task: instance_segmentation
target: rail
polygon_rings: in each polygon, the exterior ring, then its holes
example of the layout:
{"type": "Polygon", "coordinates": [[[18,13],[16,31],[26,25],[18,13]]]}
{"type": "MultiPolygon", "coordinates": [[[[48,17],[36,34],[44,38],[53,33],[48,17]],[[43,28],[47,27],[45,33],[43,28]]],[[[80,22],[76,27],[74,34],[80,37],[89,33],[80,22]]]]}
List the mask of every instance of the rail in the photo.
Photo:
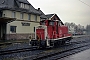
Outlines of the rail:
{"type": "Polygon", "coordinates": [[[4,55],[9,54],[21,52],[30,51],[37,50],[37,48],[35,47],[31,48],[33,47],[29,48],[27,48],[17,49],[4,51],[0,51],[0,55],[4,55]]]}

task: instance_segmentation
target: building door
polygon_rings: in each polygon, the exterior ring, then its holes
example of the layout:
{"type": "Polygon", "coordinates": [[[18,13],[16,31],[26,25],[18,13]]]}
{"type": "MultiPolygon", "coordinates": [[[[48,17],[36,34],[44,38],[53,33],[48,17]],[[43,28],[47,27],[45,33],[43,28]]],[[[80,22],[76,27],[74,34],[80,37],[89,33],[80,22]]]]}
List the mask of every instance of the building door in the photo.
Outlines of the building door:
{"type": "Polygon", "coordinates": [[[1,23],[0,25],[0,41],[1,39],[1,23]]]}
{"type": "Polygon", "coordinates": [[[0,40],[5,40],[6,30],[6,24],[2,23],[1,25],[0,23],[0,40]]]}
{"type": "Polygon", "coordinates": [[[0,17],[2,17],[2,12],[0,10],[0,17]]]}
{"type": "Polygon", "coordinates": [[[3,32],[3,24],[0,24],[0,40],[2,40],[3,32]]]}

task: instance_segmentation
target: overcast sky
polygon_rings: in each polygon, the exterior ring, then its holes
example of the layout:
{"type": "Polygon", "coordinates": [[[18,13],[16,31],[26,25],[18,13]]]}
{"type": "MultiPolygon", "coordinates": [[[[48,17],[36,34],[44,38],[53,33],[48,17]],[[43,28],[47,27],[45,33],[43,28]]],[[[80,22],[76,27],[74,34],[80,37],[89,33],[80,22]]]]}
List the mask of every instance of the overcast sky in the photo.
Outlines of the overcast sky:
{"type": "Polygon", "coordinates": [[[56,13],[64,23],[67,22],[73,22],[78,25],[79,24],[84,25],[82,26],[87,26],[85,25],[90,24],[90,0],[80,0],[84,2],[80,2],[79,0],[28,0],[33,6],[33,7],[37,9],[38,8],[39,8],[46,14],[51,14],[56,13]]]}

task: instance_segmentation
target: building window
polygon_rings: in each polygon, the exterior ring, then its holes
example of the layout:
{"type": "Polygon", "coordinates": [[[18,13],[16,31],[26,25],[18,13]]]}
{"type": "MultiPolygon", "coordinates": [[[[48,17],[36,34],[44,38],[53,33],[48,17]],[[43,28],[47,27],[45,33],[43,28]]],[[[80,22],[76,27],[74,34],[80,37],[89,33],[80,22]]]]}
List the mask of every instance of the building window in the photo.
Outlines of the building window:
{"type": "Polygon", "coordinates": [[[24,2],[23,4],[22,2],[20,7],[23,8],[24,8],[24,2]]]}
{"type": "Polygon", "coordinates": [[[20,19],[23,19],[23,15],[25,14],[21,13],[20,15],[20,19]]]}
{"type": "Polygon", "coordinates": [[[27,4],[26,3],[24,8],[26,9],[29,9],[30,6],[27,4]]]}
{"type": "Polygon", "coordinates": [[[37,21],[37,15],[35,15],[35,21],[37,21]]]}
{"type": "Polygon", "coordinates": [[[28,20],[31,20],[31,14],[28,14],[28,20]]]}
{"type": "Polygon", "coordinates": [[[20,7],[25,9],[29,9],[30,6],[27,4],[21,3],[21,6],[20,7]]]}
{"type": "Polygon", "coordinates": [[[12,18],[15,18],[16,16],[16,12],[12,12],[12,18]]]}
{"type": "Polygon", "coordinates": [[[16,26],[10,26],[10,30],[12,33],[16,33],[16,26]]]}

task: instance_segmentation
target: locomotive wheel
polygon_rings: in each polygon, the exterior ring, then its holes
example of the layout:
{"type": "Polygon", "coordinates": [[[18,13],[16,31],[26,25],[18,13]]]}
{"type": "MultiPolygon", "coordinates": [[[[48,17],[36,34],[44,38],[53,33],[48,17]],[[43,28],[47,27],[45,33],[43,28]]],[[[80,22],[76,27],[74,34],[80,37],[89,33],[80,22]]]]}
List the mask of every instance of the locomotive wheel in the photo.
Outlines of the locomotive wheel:
{"type": "Polygon", "coordinates": [[[62,41],[61,45],[64,45],[65,43],[65,41],[62,41]]]}
{"type": "Polygon", "coordinates": [[[66,41],[66,39],[62,39],[61,45],[64,45],[66,41]]]}

